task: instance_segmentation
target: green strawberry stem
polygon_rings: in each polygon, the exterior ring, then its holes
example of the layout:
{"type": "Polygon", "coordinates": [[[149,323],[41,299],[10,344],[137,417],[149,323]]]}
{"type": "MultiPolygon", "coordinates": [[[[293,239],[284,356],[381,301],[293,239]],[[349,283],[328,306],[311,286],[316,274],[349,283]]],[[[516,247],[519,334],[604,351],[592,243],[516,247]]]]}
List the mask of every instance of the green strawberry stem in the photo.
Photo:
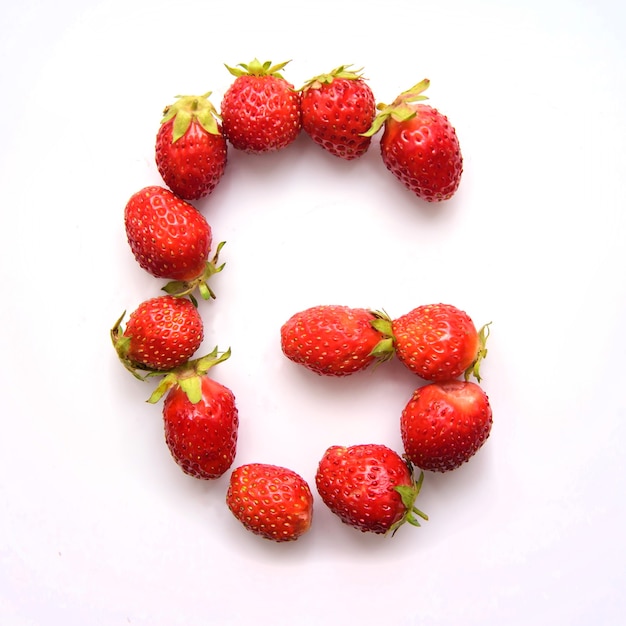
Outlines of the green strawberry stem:
{"type": "Polygon", "coordinates": [[[480,366],[482,362],[487,355],[488,351],[486,347],[486,343],[490,333],[489,325],[493,322],[489,322],[480,329],[478,334],[479,338],[479,349],[475,360],[465,371],[464,378],[467,382],[472,375],[480,383],[482,379],[480,375],[480,366]]]}
{"type": "Polygon", "coordinates": [[[130,337],[124,337],[121,324],[126,314],[125,310],[115,323],[110,332],[110,337],[119,359],[125,368],[137,379],[144,380],[146,376],[139,373],[139,371],[150,372],[150,370],[141,365],[134,362],[127,357],[130,341],[130,337]]]}
{"type": "Polygon", "coordinates": [[[362,72],[363,68],[356,70],[349,70],[348,68],[352,67],[352,64],[338,66],[328,73],[318,75],[307,81],[298,91],[305,91],[309,89],[318,89],[325,84],[330,84],[337,78],[352,80],[358,80],[363,78],[362,72]]]}
{"type": "Polygon", "coordinates": [[[384,311],[371,311],[375,318],[371,323],[372,327],[380,333],[382,337],[380,341],[374,347],[370,354],[376,358],[380,363],[392,359],[395,354],[395,338],[392,327],[392,321],[388,314],[384,311]]]}
{"type": "Polygon", "coordinates": [[[188,296],[197,307],[197,301],[193,295],[193,293],[197,288],[203,300],[215,299],[215,294],[208,284],[210,277],[223,270],[225,263],[217,265],[219,254],[226,242],[222,241],[217,247],[215,254],[211,260],[207,262],[203,271],[197,278],[189,281],[174,280],[169,282],[161,289],[170,295],[177,297],[184,297],[188,296]]]}
{"type": "MultiPolygon", "coordinates": [[[[428,522],[428,516],[422,511],[415,507],[415,501],[420,492],[424,479],[424,472],[421,470],[417,481],[413,480],[411,485],[399,485],[394,488],[400,495],[403,504],[406,510],[402,518],[393,524],[387,532],[393,536],[402,525],[407,522],[412,525],[417,527],[421,526],[418,517],[428,522]]],[[[405,457],[405,460],[412,476],[413,470],[412,464],[405,457]]]]}
{"type": "Polygon", "coordinates": [[[377,108],[380,112],[375,118],[371,126],[362,136],[370,137],[376,134],[390,117],[396,121],[400,122],[409,120],[415,116],[415,108],[411,106],[413,103],[429,99],[423,93],[428,87],[430,83],[429,79],[424,79],[409,89],[403,92],[395,99],[391,105],[387,105],[383,103],[378,103],[377,108]]]}
{"type": "Polygon", "coordinates": [[[177,101],[173,104],[165,108],[163,117],[161,121],[162,125],[174,118],[172,133],[172,142],[174,143],[186,133],[192,121],[196,120],[206,132],[216,135],[221,134],[216,120],[220,117],[214,105],[208,100],[212,92],[208,92],[201,96],[177,96],[177,101]]]}
{"type": "Polygon", "coordinates": [[[257,76],[272,76],[283,79],[283,77],[279,72],[291,61],[288,61],[274,65],[269,61],[262,63],[256,58],[247,64],[241,63],[236,67],[232,67],[225,64],[226,69],[234,76],[237,77],[248,75],[257,76]]]}
{"type": "Polygon", "coordinates": [[[169,371],[159,383],[147,401],[152,404],[156,403],[173,387],[178,386],[183,390],[192,404],[196,404],[200,401],[202,396],[201,389],[201,382],[202,376],[206,375],[211,368],[229,358],[231,354],[231,348],[220,354],[217,347],[210,353],[197,359],[191,360],[184,364],[169,371]]]}

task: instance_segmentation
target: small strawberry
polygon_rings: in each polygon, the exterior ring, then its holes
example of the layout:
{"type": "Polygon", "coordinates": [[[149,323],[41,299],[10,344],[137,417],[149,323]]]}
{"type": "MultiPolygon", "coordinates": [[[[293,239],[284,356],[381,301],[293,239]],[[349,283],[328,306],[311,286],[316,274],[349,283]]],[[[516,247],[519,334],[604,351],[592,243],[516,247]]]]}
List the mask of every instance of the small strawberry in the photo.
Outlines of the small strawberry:
{"type": "Polygon", "coordinates": [[[389,171],[410,190],[419,197],[429,202],[437,202],[451,198],[458,189],[463,169],[463,161],[458,138],[454,129],[446,117],[431,106],[415,103],[425,99],[423,92],[430,82],[426,79],[399,95],[391,105],[380,104],[376,107],[381,111],[365,136],[373,136],[384,124],[384,131],[380,144],[382,160],[389,171]]]}
{"type": "Polygon", "coordinates": [[[195,200],[209,195],[214,189],[223,176],[227,160],[227,144],[217,120],[217,114],[214,107],[208,99],[211,93],[200,96],[179,96],[175,103],[166,107],[156,139],[155,156],[157,167],[165,183],[173,193],[185,200],[195,200]]]}
{"type": "Polygon", "coordinates": [[[166,295],[153,298],[144,302],[131,314],[124,330],[120,327],[125,313],[117,320],[111,331],[111,338],[119,358],[126,368],[139,378],[138,370],[150,373],[154,371],[160,372],[170,370],[183,364],[198,350],[203,339],[203,323],[196,307],[187,299],[166,295]]]}
{"type": "Polygon", "coordinates": [[[376,349],[383,337],[374,327],[372,323],[376,318],[375,314],[367,309],[336,305],[320,305],[298,312],[285,322],[281,328],[281,348],[287,358],[320,375],[333,376],[345,376],[365,369],[377,360],[376,349]]]}
{"type": "Polygon", "coordinates": [[[309,530],[312,521],[313,509],[313,497],[308,484],[302,477],[290,469],[268,464],[253,463],[237,467],[231,475],[226,500],[228,508],[246,529],[266,539],[278,542],[294,541],[309,530]]]}
{"type": "Polygon", "coordinates": [[[223,266],[216,265],[219,252],[224,243],[219,245],[212,260],[208,259],[212,242],[212,230],[203,215],[189,203],[179,198],[169,190],[159,186],[149,186],[133,194],[126,205],[124,216],[127,239],[132,252],[139,265],[153,276],[171,280],[163,289],[169,294],[179,296],[190,295],[197,288],[204,299],[215,297],[207,282],[212,275],[222,270],[223,266]]]}
{"type": "Polygon", "coordinates": [[[165,376],[161,381],[149,399],[149,403],[155,403],[165,394],[163,413],[165,440],[173,458],[186,474],[199,479],[216,479],[223,475],[231,466],[235,458],[238,435],[239,418],[234,395],[231,390],[208,376],[208,370],[230,357],[230,350],[219,355],[216,349],[208,355],[190,362],[165,376]]]}
{"type": "Polygon", "coordinates": [[[440,381],[457,378],[463,373],[466,380],[472,375],[480,382],[480,365],[483,359],[487,355],[486,342],[489,332],[489,323],[477,331],[470,317],[463,311],[450,304],[421,305],[408,313],[392,321],[382,313],[374,324],[379,331],[391,339],[381,352],[387,351],[387,358],[395,354],[402,363],[421,378],[430,381],[440,381]]]}
{"type": "Polygon", "coordinates": [[[240,64],[236,68],[225,66],[235,79],[225,93],[221,105],[221,113],[224,133],[234,148],[250,153],[262,153],[284,148],[296,139],[301,129],[300,95],[289,82],[284,79],[280,72],[289,62],[272,65],[269,61],[262,64],[255,58],[250,64],[240,64]]]}
{"type": "Polygon", "coordinates": [[[443,472],[455,469],[470,459],[482,446],[490,434],[492,423],[492,412],[487,395],[476,383],[456,380],[439,383],[432,383],[417,389],[403,411],[401,419],[401,434],[406,455],[414,465],[424,470],[443,472]]]}
{"type": "Polygon", "coordinates": [[[329,509],[345,523],[363,532],[382,533],[394,533],[405,521],[416,526],[420,525],[415,515],[427,520],[427,515],[415,508],[414,503],[423,483],[423,473],[414,481],[411,466],[394,451],[382,444],[367,444],[347,447],[333,446],[327,449],[320,462],[315,477],[317,489],[322,499],[329,509]]]}
{"type": "Polygon", "coordinates": [[[360,157],[368,150],[372,137],[362,135],[371,127],[376,115],[376,102],[372,91],[359,70],[354,71],[350,70],[351,65],[342,65],[329,73],[318,76],[308,81],[301,89],[302,127],[312,140],[330,153],[343,159],[350,160],[360,157]]]}

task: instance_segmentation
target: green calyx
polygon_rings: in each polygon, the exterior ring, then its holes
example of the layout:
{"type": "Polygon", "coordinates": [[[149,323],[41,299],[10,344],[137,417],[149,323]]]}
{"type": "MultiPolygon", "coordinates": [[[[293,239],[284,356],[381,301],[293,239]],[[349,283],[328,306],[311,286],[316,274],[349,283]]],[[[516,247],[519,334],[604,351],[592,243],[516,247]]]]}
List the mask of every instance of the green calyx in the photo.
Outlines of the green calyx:
{"type": "Polygon", "coordinates": [[[399,122],[407,121],[415,116],[415,108],[411,106],[413,103],[429,99],[423,93],[428,87],[430,83],[429,79],[424,79],[398,96],[390,106],[383,103],[378,103],[377,108],[380,112],[374,120],[371,127],[362,135],[366,137],[370,137],[377,133],[388,119],[391,118],[399,122]]]}
{"type": "Polygon", "coordinates": [[[197,121],[206,132],[216,135],[220,133],[217,121],[219,119],[219,115],[209,99],[212,92],[208,92],[201,96],[178,96],[175,103],[165,108],[161,122],[163,124],[168,122],[173,119],[172,142],[174,143],[184,135],[193,121],[197,121]]]}
{"type": "Polygon", "coordinates": [[[482,362],[487,355],[488,351],[486,347],[486,343],[490,333],[489,325],[493,322],[489,322],[482,327],[478,332],[479,340],[479,347],[475,361],[465,370],[464,375],[465,382],[469,380],[472,375],[479,383],[482,379],[480,373],[480,366],[482,362]]]}
{"type": "Polygon", "coordinates": [[[393,333],[392,321],[388,314],[384,311],[370,311],[375,316],[371,323],[372,327],[381,334],[381,338],[370,353],[370,355],[375,357],[379,363],[392,359],[395,354],[395,337],[393,333]]]}
{"type": "Polygon", "coordinates": [[[122,322],[126,314],[125,310],[110,330],[110,337],[114,348],[121,363],[135,378],[144,379],[154,371],[146,367],[131,360],[128,356],[131,338],[123,335],[122,322]],[[139,372],[145,372],[143,375],[139,372]]]}
{"type": "Polygon", "coordinates": [[[256,58],[246,65],[242,63],[235,67],[232,67],[225,64],[226,69],[234,76],[237,77],[249,75],[254,76],[273,76],[281,79],[284,77],[280,74],[281,70],[291,61],[288,61],[274,65],[269,61],[262,63],[256,58]]]}
{"type": "Polygon", "coordinates": [[[210,353],[197,359],[191,360],[184,364],[167,372],[148,399],[149,403],[154,404],[158,402],[169,390],[178,385],[187,396],[189,400],[192,404],[196,404],[202,399],[202,377],[207,374],[210,369],[216,365],[228,359],[232,353],[230,348],[220,354],[217,347],[210,353]]]}
{"type": "Polygon", "coordinates": [[[226,242],[224,241],[218,244],[215,254],[211,260],[207,261],[204,270],[199,276],[192,280],[188,281],[174,280],[168,283],[161,289],[170,295],[177,297],[189,297],[192,302],[197,306],[197,301],[193,293],[197,289],[203,300],[215,299],[215,294],[208,284],[210,277],[223,270],[225,263],[218,265],[219,253],[226,242]]]}
{"type": "MultiPolygon", "coordinates": [[[[387,533],[393,536],[401,526],[407,523],[417,527],[421,526],[418,517],[428,522],[428,515],[419,509],[415,507],[415,502],[420,492],[424,478],[424,473],[421,469],[417,481],[413,480],[411,485],[399,485],[393,488],[399,493],[405,509],[404,515],[390,527],[387,533]]],[[[410,462],[405,458],[408,467],[412,476],[413,468],[410,462]]]]}
{"type": "Polygon", "coordinates": [[[309,89],[318,89],[326,84],[330,84],[337,78],[352,80],[356,80],[363,79],[362,71],[363,67],[357,70],[349,70],[348,68],[352,67],[352,63],[347,65],[342,65],[332,70],[331,72],[319,75],[308,80],[300,89],[300,91],[305,91],[309,89]]]}

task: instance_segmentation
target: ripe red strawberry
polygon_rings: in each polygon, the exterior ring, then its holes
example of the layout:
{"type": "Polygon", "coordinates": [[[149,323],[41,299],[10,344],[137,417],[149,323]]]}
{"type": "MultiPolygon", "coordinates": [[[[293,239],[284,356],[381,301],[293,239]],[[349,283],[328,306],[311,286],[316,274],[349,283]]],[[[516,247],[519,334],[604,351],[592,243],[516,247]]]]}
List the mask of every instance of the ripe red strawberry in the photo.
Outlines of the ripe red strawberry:
{"type": "Polygon", "coordinates": [[[409,189],[419,197],[429,202],[435,202],[450,199],[458,189],[463,169],[463,161],[458,138],[455,131],[446,116],[430,106],[415,103],[426,98],[422,94],[430,82],[426,79],[399,95],[391,105],[378,104],[380,112],[366,136],[374,135],[384,124],[384,131],[380,143],[382,160],[389,171],[409,189]]]}
{"type": "Polygon", "coordinates": [[[159,186],[148,186],[132,195],[126,205],[124,216],[127,239],[133,254],[140,266],[155,277],[171,280],[164,288],[169,294],[178,296],[189,295],[197,288],[204,299],[215,297],[207,282],[210,277],[224,267],[215,265],[223,243],[219,245],[213,259],[208,259],[212,242],[212,230],[205,218],[195,207],[178,197],[169,190],[159,186]]]}
{"type": "Polygon", "coordinates": [[[333,376],[345,376],[365,369],[377,360],[377,346],[383,338],[371,323],[377,318],[374,313],[366,309],[337,305],[320,305],[298,312],[285,322],[281,328],[281,348],[287,358],[320,375],[333,376]]]}
{"type": "Polygon", "coordinates": [[[382,317],[374,323],[378,330],[392,338],[392,344],[387,344],[386,349],[395,354],[404,365],[423,379],[431,381],[442,381],[456,378],[464,374],[466,381],[472,375],[480,382],[480,364],[487,353],[486,342],[489,333],[487,324],[477,331],[470,317],[463,311],[450,304],[433,304],[419,306],[408,313],[392,321],[382,317]]]}
{"type": "Polygon", "coordinates": [[[186,200],[195,200],[209,195],[214,189],[223,176],[227,160],[227,144],[217,120],[217,114],[214,107],[208,99],[211,93],[200,96],[180,96],[174,104],[166,107],[156,139],[155,156],[157,167],[165,183],[173,193],[186,200]]]}
{"type": "Polygon", "coordinates": [[[165,393],[163,413],[165,440],[173,458],[185,473],[198,479],[217,479],[231,467],[236,454],[239,420],[234,394],[231,390],[208,376],[208,371],[215,365],[229,358],[230,350],[219,355],[216,349],[208,355],[190,362],[185,366],[164,376],[148,401],[155,404],[165,393]]]}
{"type": "Polygon", "coordinates": [[[111,331],[111,339],[121,361],[127,369],[140,378],[136,371],[140,370],[146,372],[171,370],[185,363],[199,348],[203,339],[203,322],[195,306],[187,299],[166,295],[146,300],[131,314],[124,330],[120,327],[125,313],[117,320],[111,331]]]}
{"type": "Polygon", "coordinates": [[[290,469],[268,464],[253,463],[237,467],[231,475],[226,500],[228,508],[246,529],[266,539],[278,542],[294,541],[309,530],[312,521],[313,509],[313,498],[308,484],[302,477],[290,469]]]}
{"type": "Polygon", "coordinates": [[[432,383],[417,389],[403,411],[401,419],[401,434],[406,455],[414,465],[424,470],[443,472],[455,469],[470,459],[482,446],[490,434],[492,423],[492,411],[487,396],[480,386],[472,382],[454,380],[441,383],[432,383]]]}
{"type": "Polygon", "coordinates": [[[361,531],[381,534],[395,531],[406,522],[419,526],[416,515],[427,521],[427,515],[415,508],[414,503],[423,482],[423,473],[414,481],[411,466],[394,451],[382,444],[366,444],[348,447],[332,446],[326,451],[319,464],[315,477],[317,489],[322,499],[329,509],[345,523],[361,531]]]}
{"type": "Polygon", "coordinates": [[[376,115],[376,102],[372,91],[359,70],[349,71],[350,65],[343,65],[326,74],[318,76],[308,81],[301,89],[302,127],[312,140],[330,153],[343,159],[350,160],[360,157],[368,150],[372,137],[362,135],[371,127],[376,115]]]}
{"type": "Polygon", "coordinates": [[[224,95],[221,105],[221,114],[224,133],[234,148],[251,153],[263,153],[284,148],[296,139],[301,129],[300,95],[289,82],[284,79],[280,72],[288,62],[272,66],[269,61],[262,64],[255,58],[250,64],[239,64],[238,68],[226,66],[230,73],[236,77],[224,95]]]}

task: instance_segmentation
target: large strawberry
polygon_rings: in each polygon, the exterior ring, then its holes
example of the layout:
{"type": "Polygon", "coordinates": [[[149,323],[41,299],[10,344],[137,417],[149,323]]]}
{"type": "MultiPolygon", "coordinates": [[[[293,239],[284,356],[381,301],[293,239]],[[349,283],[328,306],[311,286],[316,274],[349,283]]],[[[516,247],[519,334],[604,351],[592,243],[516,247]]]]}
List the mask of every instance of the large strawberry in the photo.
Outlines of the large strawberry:
{"type": "Polygon", "coordinates": [[[292,470],[280,466],[258,463],[251,463],[237,468],[232,472],[226,498],[228,508],[246,529],[266,539],[278,542],[284,542],[296,540],[309,530],[312,521],[313,509],[313,498],[308,484],[302,477],[292,470]]]}
{"type": "Polygon", "coordinates": [[[371,126],[376,115],[376,102],[372,91],[359,70],[350,70],[351,65],[342,65],[328,73],[317,76],[308,81],[301,89],[302,127],[312,140],[330,153],[343,159],[350,160],[360,157],[368,150],[372,137],[363,135],[371,126]]]}
{"type": "Polygon", "coordinates": [[[404,365],[423,379],[431,381],[441,381],[456,378],[463,374],[467,380],[472,375],[480,382],[480,364],[487,353],[486,342],[489,332],[489,324],[484,325],[478,332],[468,314],[452,305],[440,304],[422,305],[393,320],[381,313],[374,324],[379,331],[389,338],[385,346],[380,348],[381,356],[386,352],[388,357],[395,354],[404,365]]]}
{"type": "Polygon", "coordinates": [[[219,245],[213,258],[209,260],[212,237],[212,230],[206,219],[195,207],[178,197],[168,189],[158,186],[148,186],[133,194],[126,204],[124,218],[128,243],[135,258],[141,267],[157,278],[170,279],[164,288],[167,293],[178,296],[191,295],[197,287],[204,300],[215,296],[207,281],[214,274],[222,270],[223,265],[217,266],[218,255],[223,243],[219,245]]]}
{"type": "Polygon", "coordinates": [[[401,418],[401,434],[406,455],[414,465],[424,470],[443,472],[455,469],[470,459],[482,446],[490,434],[492,423],[492,412],[487,395],[480,386],[472,382],[454,380],[441,383],[432,383],[417,389],[403,411],[401,418]]]}
{"type": "Polygon", "coordinates": [[[180,96],[173,105],[166,107],[156,139],[155,158],[158,169],[166,185],[179,197],[188,200],[195,200],[206,196],[211,193],[223,176],[227,160],[227,144],[217,120],[217,113],[209,98],[210,92],[202,96],[180,96]]]}
{"type": "Polygon", "coordinates": [[[195,306],[187,299],[165,295],[144,301],[129,317],[125,330],[121,326],[125,313],[117,320],[111,331],[111,338],[119,358],[126,368],[139,378],[144,377],[137,372],[161,372],[173,369],[185,363],[199,348],[203,339],[203,322],[195,306]]]}
{"type": "Polygon", "coordinates": [[[234,394],[230,389],[210,377],[207,372],[214,366],[230,357],[230,350],[220,354],[216,349],[208,355],[190,362],[166,375],[149,398],[149,402],[155,403],[165,394],[163,413],[165,440],[173,458],[185,473],[198,479],[217,479],[231,467],[236,454],[239,420],[234,394]]]}
{"type": "Polygon", "coordinates": [[[415,482],[411,466],[394,451],[382,444],[365,444],[347,447],[333,446],[327,449],[318,466],[315,479],[318,492],[329,509],[345,523],[363,532],[370,532],[378,534],[393,533],[407,521],[416,526],[420,525],[416,515],[424,519],[429,518],[413,505],[423,483],[423,472],[415,482]]]}
{"type": "Polygon", "coordinates": [[[281,149],[292,143],[297,137],[301,128],[300,94],[280,73],[288,62],[272,65],[270,61],[262,63],[255,59],[248,64],[241,64],[237,67],[226,67],[235,79],[225,93],[221,105],[221,114],[224,133],[232,145],[237,149],[252,153],[261,153],[281,149]]]}
{"type": "Polygon", "coordinates": [[[446,200],[452,197],[458,189],[463,169],[463,161],[459,141],[455,130],[445,115],[428,105],[418,103],[427,98],[422,94],[429,84],[429,80],[425,79],[410,89],[400,94],[391,105],[380,104],[376,107],[381,111],[365,135],[372,136],[384,125],[384,131],[380,143],[382,160],[389,171],[409,189],[419,197],[429,202],[446,200]]]}
{"type": "Polygon", "coordinates": [[[280,333],[282,351],[287,358],[320,375],[335,376],[346,376],[365,369],[377,360],[377,348],[383,337],[372,325],[377,316],[367,309],[350,307],[341,305],[321,305],[306,309],[295,314],[282,325],[280,333]]]}

